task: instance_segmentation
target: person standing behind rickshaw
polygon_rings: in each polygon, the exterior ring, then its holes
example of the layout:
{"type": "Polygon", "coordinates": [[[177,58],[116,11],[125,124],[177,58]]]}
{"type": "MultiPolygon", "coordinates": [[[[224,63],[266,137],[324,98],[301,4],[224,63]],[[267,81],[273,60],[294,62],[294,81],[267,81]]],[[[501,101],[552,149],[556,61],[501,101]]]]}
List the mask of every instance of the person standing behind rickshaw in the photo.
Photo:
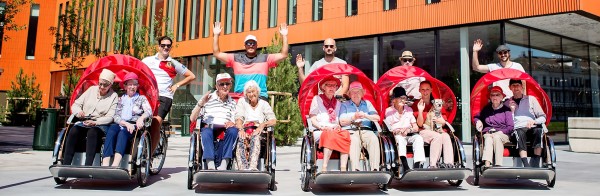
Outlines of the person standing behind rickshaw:
{"type": "Polygon", "coordinates": [[[525,167],[539,167],[542,150],[542,139],[544,124],[546,121],[546,115],[537,99],[532,96],[528,96],[524,94],[523,84],[521,80],[514,80],[510,79],[509,84],[514,96],[503,103],[510,108],[514,116],[514,130],[520,157],[525,167]],[[528,139],[532,141],[533,150],[534,154],[531,158],[531,162],[527,163],[527,146],[526,144],[528,139]]]}
{"type": "MultiPolygon", "coordinates": [[[[483,42],[480,38],[474,41],[473,47],[472,66],[473,70],[482,73],[487,73],[498,69],[507,68],[518,70],[525,73],[524,67],[519,63],[510,61],[510,49],[505,45],[500,45],[496,48],[496,52],[498,57],[500,61],[499,63],[492,63],[485,65],[479,65],[478,52],[483,48],[483,42]]],[[[508,97],[512,96],[512,92],[509,88],[509,79],[499,80],[501,81],[494,82],[494,86],[500,86],[502,89],[504,94],[508,97]]]]}
{"type": "Polygon", "coordinates": [[[113,122],[113,118],[118,101],[118,95],[111,88],[115,77],[114,73],[107,69],[103,69],[100,75],[98,85],[89,87],[79,98],[77,98],[71,107],[71,112],[78,118],[90,118],[81,122],[77,122],[68,133],[65,145],[65,153],[63,161],[63,165],[71,165],[77,143],[85,138],[86,140],[86,154],[85,165],[90,166],[93,164],[96,152],[100,150],[102,136],[107,130],[109,124],[113,122]]]}
{"type": "Polygon", "coordinates": [[[340,164],[341,162],[340,170],[345,172],[348,159],[348,155],[350,148],[350,144],[351,140],[348,131],[342,130],[340,129],[338,114],[340,113],[341,103],[336,99],[334,95],[340,84],[340,80],[332,76],[329,76],[321,81],[319,87],[323,93],[318,95],[313,98],[310,106],[309,115],[313,128],[310,130],[318,129],[321,131],[314,131],[314,141],[320,145],[318,146],[324,148],[324,153],[322,171],[327,171],[328,163],[334,149],[340,153],[340,164]]]}
{"type": "Polygon", "coordinates": [[[366,147],[369,155],[370,169],[378,172],[380,164],[380,151],[379,140],[376,134],[372,131],[373,127],[373,122],[379,122],[380,117],[371,102],[363,99],[365,91],[361,83],[357,81],[350,84],[348,93],[350,97],[350,101],[342,103],[339,116],[340,124],[344,130],[348,130],[352,128],[351,124],[357,121],[361,124],[357,125],[361,130],[357,130],[349,131],[351,136],[350,153],[349,151],[352,170],[355,171],[359,171],[363,170],[359,166],[359,162],[362,146],[366,147]],[[363,130],[362,127],[371,129],[363,130]]]}
{"type": "MultiPolygon", "coordinates": [[[[310,73],[319,68],[325,65],[335,63],[347,64],[347,62],[339,58],[335,57],[335,53],[337,49],[336,42],[333,38],[328,38],[323,42],[323,47],[324,57],[319,60],[314,62],[312,66],[310,67],[309,72],[310,73]]],[[[349,79],[348,75],[341,75],[337,76],[334,76],[341,80],[341,86],[336,90],[336,95],[342,96],[348,92],[349,79]]],[[[303,83],[306,78],[304,72],[304,68],[305,62],[301,54],[297,54],[296,60],[296,64],[298,68],[298,78],[301,84],[303,83]]]]}
{"type": "Polygon", "coordinates": [[[390,127],[389,129],[394,135],[398,148],[398,156],[400,157],[404,171],[410,170],[406,157],[407,153],[407,144],[412,142],[414,157],[414,164],[413,168],[420,168],[422,164],[426,159],[424,149],[424,144],[423,137],[418,134],[419,130],[413,112],[412,108],[406,105],[408,98],[405,89],[401,87],[397,87],[393,89],[392,100],[392,105],[385,110],[386,121],[390,127]]]}
{"type": "MultiPolygon", "coordinates": [[[[419,99],[421,98],[421,94],[419,91],[419,87],[421,82],[427,80],[423,77],[410,77],[398,83],[397,87],[401,87],[405,89],[409,101],[415,99],[419,99]]],[[[413,66],[416,61],[416,58],[414,57],[412,52],[407,50],[402,53],[401,57],[399,57],[400,65],[401,66],[413,66]]]]}
{"type": "Polygon", "coordinates": [[[505,96],[502,90],[499,86],[495,86],[490,89],[489,98],[491,103],[485,106],[480,113],[474,116],[474,122],[478,131],[483,133],[483,140],[484,144],[482,158],[484,162],[484,168],[486,169],[491,166],[492,161],[495,161],[495,166],[502,166],[503,160],[504,144],[509,142],[509,135],[512,134],[514,126],[513,115],[510,109],[501,102],[505,96]]]}
{"type": "Polygon", "coordinates": [[[260,92],[260,88],[254,80],[249,80],[244,87],[244,98],[238,100],[236,108],[236,127],[239,128],[236,152],[236,157],[237,169],[242,170],[249,170],[258,171],[257,167],[261,144],[261,134],[265,127],[276,125],[276,118],[274,113],[268,102],[258,98],[260,92]]]}
{"type": "MultiPolygon", "coordinates": [[[[211,93],[210,91],[203,96],[192,111],[190,117],[192,119],[197,119],[201,111],[203,111],[203,119],[200,120],[207,125],[203,127],[200,127],[203,150],[202,159],[206,161],[208,169],[215,169],[216,165],[218,170],[226,170],[228,165],[233,157],[233,149],[238,136],[238,128],[235,127],[234,121],[236,106],[235,101],[228,95],[232,85],[231,76],[227,73],[221,73],[216,76],[216,84],[217,88],[216,92],[211,93]],[[214,142],[215,136],[215,130],[221,128],[226,128],[224,136],[220,141],[216,143],[216,151],[214,142]]],[[[202,125],[198,121],[197,126],[202,125]]]]}
{"type": "Polygon", "coordinates": [[[449,134],[444,131],[435,131],[430,127],[433,127],[432,122],[443,125],[446,124],[445,110],[441,110],[441,117],[436,117],[433,115],[428,115],[432,110],[433,102],[432,91],[432,84],[428,81],[422,81],[419,88],[422,96],[420,100],[416,100],[412,106],[412,109],[418,111],[416,115],[417,125],[421,128],[426,128],[419,131],[419,134],[423,137],[424,141],[430,144],[430,163],[429,167],[434,168],[438,167],[437,163],[443,152],[444,158],[443,163],[450,168],[453,164],[453,146],[449,134]]]}

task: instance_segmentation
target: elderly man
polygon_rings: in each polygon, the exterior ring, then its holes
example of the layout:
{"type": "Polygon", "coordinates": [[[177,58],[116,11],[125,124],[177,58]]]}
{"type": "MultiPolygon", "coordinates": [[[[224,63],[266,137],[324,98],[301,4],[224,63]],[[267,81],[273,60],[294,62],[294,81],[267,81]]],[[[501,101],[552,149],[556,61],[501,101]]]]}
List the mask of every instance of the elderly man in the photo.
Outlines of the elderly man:
{"type": "MultiPolygon", "coordinates": [[[[510,49],[505,45],[500,45],[496,48],[496,52],[498,57],[500,61],[499,63],[493,63],[485,65],[480,65],[478,58],[478,52],[482,49],[483,45],[483,41],[480,39],[474,40],[473,49],[472,66],[473,70],[481,73],[485,73],[493,71],[498,69],[507,68],[518,70],[524,72],[525,71],[522,65],[516,62],[512,62],[510,59],[510,49]]],[[[508,83],[508,79],[500,80],[501,81],[494,82],[494,86],[499,86],[502,88],[503,92],[508,97],[512,96],[512,91],[508,88],[509,84],[508,83]]]]}
{"type": "MultiPolygon", "coordinates": [[[[346,64],[347,62],[339,58],[335,57],[335,53],[337,49],[335,40],[331,38],[327,38],[323,44],[324,57],[321,59],[313,63],[309,70],[309,73],[323,66],[328,64],[339,63],[346,64]]],[[[347,93],[348,89],[349,79],[348,75],[336,75],[337,78],[341,80],[341,84],[340,88],[336,90],[336,95],[342,96],[347,93]]],[[[298,77],[301,84],[306,78],[304,72],[304,68],[305,62],[301,54],[298,54],[296,58],[296,64],[298,68],[298,77]]]]}
{"type": "Polygon", "coordinates": [[[286,24],[281,24],[279,29],[283,42],[281,52],[273,54],[259,54],[257,50],[257,38],[253,35],[247,35],[244,41],[245,53],[231,54],[224,53],[219,50],[218,38],[221,31],[221,27],[220,22],[215,22],[213,30],[213,55],[227,66],[233,68],[236,79],[235,84],[234,92],[238,93],[242,93],[244,86],[247,81],[253,80],[257,82],[261,90],[260,95],[262,99],[267,100],[267,85],[266,85],[269,68],[277,67],[277,63],[288,57],[288,49],[287,38],[288,30],[286,24]]]}
{"type": "Polygon", "coordinates": [[[503,103],[510,108],[514,116],[514,123],[515,137],[520,157],[525,167],[539,167],[542,148],[541,144],[543,132],[544,132],[542,127],[546,121],[546,115],[542,109],[538,101],[535,97],[525,95],[522,80],[511,80],[509,82],[511,91],[513,92],[513,96],[503,103]],[[532,146],[534,149],[534,154],[528,164],[527,159],[527,148],[526,143],[527,139],[532,140],[532,146]]]}
{"type": "MultiPolygon", "coordinates": [[[[228,94],[232,85],[232,77],[227,73],[217,74],[216,81],[217,90],[213,93],[209,92],[200,99],[191,114],[191,119],[197,119],[200,112],[203,111],[202,121],[206,124],[204,127],[199,127],[201,130],[202,145],[204,149],[203,158],[206,162],[209,169],[215,169],[216,165],[218,170],[225,170],[231,161],[234,147],[238,134],[238,130],[234,125],[234,120],[236,108],[236,103],[228,94]],[[220,132],[215,132],[216,130],[225,128],[224,137],[217,143],[216,150],[213,142],[215,137],[220,132]]],[[[198,121],[197,126],[202,125],[198,121]]]]}
{"type": "Polygon", "coordinates": [[[373,130],[373,122],[379,121],[380,117],[372,104],[368,101],[363,99],[365,91],[360,82],[355,81],[349,85],[349,95],[351,100],[342,103],[340,111],[340,123],[343,127],[341,128],[349,131],[351,135],[350,154],[350,158],[352,170],[357,171],[363,170],[359,166],[359,160],[362,147],[366,147],[369,155],[369,159],[371,170],[379,170],[380,158],[380,150],[378,137],[376,135],[373,130]]]}

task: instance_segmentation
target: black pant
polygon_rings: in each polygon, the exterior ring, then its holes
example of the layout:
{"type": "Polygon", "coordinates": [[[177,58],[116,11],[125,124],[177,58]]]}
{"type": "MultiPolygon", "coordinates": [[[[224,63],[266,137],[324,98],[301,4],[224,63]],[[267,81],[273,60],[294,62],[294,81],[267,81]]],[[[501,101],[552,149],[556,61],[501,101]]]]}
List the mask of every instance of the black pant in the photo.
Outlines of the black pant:
{"type": "Polygon", "coordinates": [[[63,163],[65,165],[71,165],[74,154],[79,142],[86,139],[86,155],[85,166],[92,166],[95,156],[96,152],[100,151],[102,137],[104,134],[102,130],[98,127],[91,127],[73,126],[67,135],[66,140],[65,149],[65,153],[63,163]]]}
{"type": "Polygon", "coordinates": [[[532,148],[541,148],[541,144],[542,140],[543,130],[541,126],[535,126],[537,127],[529,128],[520,128],[515,130],[515,134],[514,136],[516,141],[517,147],[518,150],[523,151],[527,151],[527,148],[526,143],[528,140],[532,141],[532,148]]]}

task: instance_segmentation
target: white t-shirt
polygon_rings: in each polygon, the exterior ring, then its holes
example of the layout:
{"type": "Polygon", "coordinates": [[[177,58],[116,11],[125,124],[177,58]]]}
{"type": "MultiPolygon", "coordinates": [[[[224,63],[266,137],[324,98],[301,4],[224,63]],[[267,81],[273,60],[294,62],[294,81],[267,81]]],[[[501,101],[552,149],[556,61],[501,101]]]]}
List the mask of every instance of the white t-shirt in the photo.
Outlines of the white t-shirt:
{"type": "MultiPolygon", "coordinates": [[[[336,57],[335,56],[331,62],[328,62],[323,58],[313,63],[310,69],[309,70],[308,74],[312,73],[316,69],[328,64],[338,63],[347,64],[347,62],[339,58],[336,57]]],[[[335,75],[333,76],[341,80],[341,75],[335,75]]],[[[338,94],[341,88],[341,85],[336,92],[336,94],[338,94]]],[[[320,89],[319,87],[319,93],[322,93],[320,89]]]]}
{"type": "Polygon", "coordinates": [[[401,116],[393,106],[391,106],[386,109],[385,116],[385,120],[391,127],[389,128],[391,131],[402,128],[410,128],[412,123],[416,123],[416,120],[413,114],[413,110],[409,107],[405,105],[404,108],[404,112],[401,116]]]}
{"type": "Polygon", "coordinates": [[[255,122],[262,123],[268,120],[271,120],[276,118],[274,113],[268,102],[258,98],[258,102],[256,108],[253,109],[249,102],[245,98],[241,98],[237,101],[236,112],[236,119],[242,119],[244,123],[247,122],[255,122]]]}
{"type": "MultiPolygon", "coordinates": [[[[329,114],[323,103],[323,101],[320,96],[316,95],[313,99],[310,106],[309,115],[316,115],[316,118],[318,122],[321,127],[334,127],[339,125],[339,119],[338,117],[340,112],[341,102],[339,102],[336,98],[336,105],[334,110],[335,114],[335,120],[332,124],[329,119],[329,114]]],[[[310,127],[311,130],[316,128],[310,127]]]]}
{"type": "MultiPolygon", "coordinates": [[[[407,96],[413,96],[415,100],[416,99],[420,99],[421,97],[421,95],[419,91],[420,84],[421,82],[427,80],[423,77],[412,77],[401,81],[401,82],[397,83],[399,84],[395,87],[401,87],[405,89],[406,91],[407,96]]],[[[393,88],[390,92],[390,95],[392,91],[393,93],[393,88]]]]}
{"type": "MultiPolygon", "coordinates": [[[[513,94],[509,87],[509,79],[504,79],[506,80],[501,80],[493,83],[493,86],[500,86],[502,89],[506,97],[511,97],[514,95],[513,94]]],[[[525,72],[525,71],[522,65],[516,62],[512,62],[511,60],[511,63],[508,68],[511,69],[519,70],[520,71],[525,72]]],[[[494,63],[492,64],[487,64],[487,66],[490,72],[496,70],[504,68],[498,63],[494,63]]]]}
{"type": "Polygon", "coordinates": [[[170,88],[176,75],[178,74],[182,75],[186,73],[188,69],[184,65],[177,61],[173,59],[169,56],[166,60],[159,60],[158,53],[156,55],[147,57],[141,61],[148,66],[155,76],[158,87],[159,92],[159,96],[167,97],[173,99],[173,92],[169,92],[168,88],[170,88]],[[160,63],[164,61],[166,63],[160,63]]]}

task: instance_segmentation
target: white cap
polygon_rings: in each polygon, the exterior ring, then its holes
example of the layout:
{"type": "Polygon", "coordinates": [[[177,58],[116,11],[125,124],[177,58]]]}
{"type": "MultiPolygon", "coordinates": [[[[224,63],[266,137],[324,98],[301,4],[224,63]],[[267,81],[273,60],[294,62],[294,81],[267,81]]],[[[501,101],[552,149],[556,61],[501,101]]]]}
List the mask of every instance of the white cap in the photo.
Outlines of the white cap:
{"type": "Polygon", "coordinates": [[[256,36],[253,35],[249,35],[245,37],[244,43],[248,41],[249,40],[253,40],[257,42],[258,42],[256,36]]]}
{"type": "Polygon", "coordinates": [[[216,82],[220,81],[221,80],[230,80],[232,79],[230,75],[231,74],[225,73],[221,73],[217,75],[216,78],[216,82]]]}

